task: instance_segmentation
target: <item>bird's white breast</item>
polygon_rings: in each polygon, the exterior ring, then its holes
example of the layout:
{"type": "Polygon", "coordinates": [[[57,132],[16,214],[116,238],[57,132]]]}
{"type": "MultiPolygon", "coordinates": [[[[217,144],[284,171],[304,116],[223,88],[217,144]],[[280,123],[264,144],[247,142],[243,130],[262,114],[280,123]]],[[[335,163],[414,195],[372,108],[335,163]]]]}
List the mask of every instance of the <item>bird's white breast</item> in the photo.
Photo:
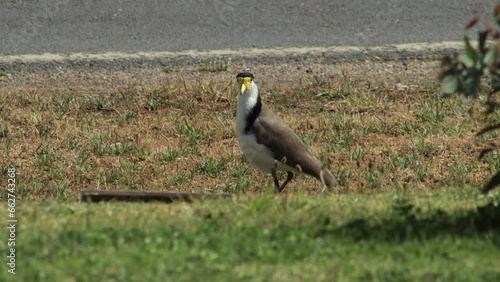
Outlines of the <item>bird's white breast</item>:
{"type": "Polygon", "coordinates": [[[238,141],[241,149],[246,158],[250,163],[254,167],[266,173],[270,173],[271,169],[274,165],[275,161],[272,156],[272,152],[265,146],[256,142],[256,138],[253,134],[238,133],[238,141]]]}
{"type": "MultiPolygon", "coordinates": [[[[276,165],[276,161],[273,157],[273,153],[264,145],[258,143],[255,135],[250,131],[246,134],[245,129],[247,121],[247,117],[256,103],[258,98],[258,91],[256,85],[252,83],[252,86],[247,93],[239,95],[238,102],[236,126],[239,145],[243,153],[252,166],[266,173],[270,173],[272,168],[276,165]]],[[[291,167],[278,163],[277,170],[293,170],[291,167]]]]}

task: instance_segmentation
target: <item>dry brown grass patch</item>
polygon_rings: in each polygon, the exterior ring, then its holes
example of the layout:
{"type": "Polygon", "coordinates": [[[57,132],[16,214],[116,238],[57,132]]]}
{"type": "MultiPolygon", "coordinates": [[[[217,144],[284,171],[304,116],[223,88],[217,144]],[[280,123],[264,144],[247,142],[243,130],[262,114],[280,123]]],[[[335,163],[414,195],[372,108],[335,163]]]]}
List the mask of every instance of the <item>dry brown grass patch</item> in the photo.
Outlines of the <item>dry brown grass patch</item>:
{"type": "MultiPolygon", "coordinates": [[[[2,89],[0,129],[9,131],[1,140],[2,171],[15,164],[20,170],[19,196],[36,200],[49,197],[74,198],[80,190],[89,189],[213,192],[264,191],[271,187],[270,177],[252,169],[242,158],[234,133],[236,104],[235,71],[206,72],[193,68],[165,73],[159,69],[133,69],[121,72],[80,72],[15,74],[0,79],[2,89]]],[[[475,141],[476,122],[471,121],[467,114],[468,106],[454,99],[440,99],[436,75],[436,61],[346,63],[333,65],[305,62],[280,65],[279,73],[273,66],[261,65],[251,66],[264,99],[311,147],[311,151],[327,163],[343,185],[342,191],[365,192],[393,189],[438,189],[468,185],[479,186],[498,164],[495,158],[489,164],[476,160],[482,144],[475,141]]],[[[302,175],[288,187],[289,191],[319,192],[319,181],[302,175]]]]}

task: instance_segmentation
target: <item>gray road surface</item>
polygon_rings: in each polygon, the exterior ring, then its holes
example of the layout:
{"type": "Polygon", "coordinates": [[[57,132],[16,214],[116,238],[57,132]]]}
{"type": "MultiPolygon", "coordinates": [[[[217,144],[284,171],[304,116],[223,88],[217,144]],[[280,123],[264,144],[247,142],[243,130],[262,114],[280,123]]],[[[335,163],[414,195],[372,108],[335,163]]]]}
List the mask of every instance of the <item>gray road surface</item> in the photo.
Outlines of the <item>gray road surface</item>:
{"type": "Polygon", "coordinates": [[[282,1],[260,0],[249,1],[235,0],[177,0],[169,1],[149,0],[145,1],[125,0],[112,1],[90,0],[2,0],[0,4],[0,55],[55,53],[69,54],[77,52],[96,53],[115,51],[126,52],[200,50],[255,48],[333,46],[368,46],[420,42],[435,42],[459,40],[463,37],[463,26],[477,11],[484,11],[489,14],[496,1],[458,0],[310,0],[296,0],[282,1]]]}

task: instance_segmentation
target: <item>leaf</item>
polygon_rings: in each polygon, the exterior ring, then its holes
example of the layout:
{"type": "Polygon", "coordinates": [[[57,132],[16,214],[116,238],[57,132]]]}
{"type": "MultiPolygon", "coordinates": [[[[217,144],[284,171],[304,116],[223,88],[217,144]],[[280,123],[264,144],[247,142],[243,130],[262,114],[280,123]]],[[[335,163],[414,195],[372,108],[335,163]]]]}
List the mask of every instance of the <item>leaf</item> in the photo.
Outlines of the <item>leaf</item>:
{"type": "Polygon", "coordinates": [[[500,184],[500,171],[498,171],[489,181],[483,188],[482,191],[483,194],[489,193],[488,192],[500,184]]]}
{"type": "Polygon", "coordinates": [[[499,26],[500,24],[500,3],[499,3],[495,5],[494,12],[493,14],[496,21],[499,26]]]}
{"type": "Polygon", "coordinates": [[[499,3],[495,5],[494,11],[494,15],[495,17],[499,15],[500,15],[500,3],[499,3]]]}
{"type": "Polygon", "coordinates": [[[463,93],[465,97],[476,97],[478,93],[479,89],[480,81],[482,73],[478,68],[474,67],[470,68],[467,68],[465,78],[463,81],[463,93]]]}
{"type": "Polygon", "coordinates": [[[472,46],[467,36],[464,36],[465,47],[465,51],[467,55],[474,63],[474,64],[479,60],[479,56],[476,51],[472,46]]]}
{"type": "Polygon", "coordinates": [[[467,30],[473,27],[478,23],[479,19],[479,17],[477,17],[473,18],[466,26],[465,29],[467,30]]]}
{"type": "Polygon", "coordinates": [[[457,75],[453,73],[449,73],[444,76],[442,81],[442,85],[441,89],[442,95],[450,95],[456,93],[458,89],[459,84],[459,80],[457,75]]]}
{"type": "Polygon", "coordinates": [[[478,44],[479,46],[479,50],[484,54],[485,50],[485,45],[488,34],[488,32],[486,31],[481,31],[478,36],[479,37],[478,44]]]}
{"type": "Polygon", "coordinates": [[[469,68],[474,66],[475,64],[475,63],[472,59],[465,55],[461,55],[458,57],[458,61],[462,62],[465,66],[469,68]]]}
{"type": "Polygon", "coordinates": [[[441,67],[442,71],[446,71],[450,70],[453,66],[454,63],[453,62],[452,58],[449,56],[444,56],[441,60],[441,67]]]}
{"type": "Polygon", "coordinates": [[[495,62],[496,56],[496,46],[492,45],[491,45],[486,53],[483,58],[483,63],[489,68],[491,68],[495,62]]]}

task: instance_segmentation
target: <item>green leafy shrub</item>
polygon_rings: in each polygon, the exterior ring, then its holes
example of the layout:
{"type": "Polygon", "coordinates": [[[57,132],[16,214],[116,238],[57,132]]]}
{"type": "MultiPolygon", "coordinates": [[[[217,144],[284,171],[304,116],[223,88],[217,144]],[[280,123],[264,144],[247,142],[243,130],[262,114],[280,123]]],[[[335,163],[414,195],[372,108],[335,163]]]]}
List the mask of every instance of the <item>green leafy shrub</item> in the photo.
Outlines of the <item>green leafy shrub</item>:
{"type": "MultiPolygon", "coordinates": [[[[474,18],[466,25],[465,29],[468,30],[482,22],[485,29],[478,32],[478,40],[477,48],[473,47],[468,36],[464,37],[465,48],[463,54],[455,54],[451,56],[446,56],[442,59],[440,79],[442,84],[441,87],[441,95],[446,96],[458,94],[464,98],[476,98],[483,94],[487,98],[481,100],[485,108],[484,114],[487,116],[500,114],[499,108],[500,103],[496,101],[496,94],[500,89],[500,4],[497,4],[494,9],[494,23],[491,22],[479,15],[474,18]],[[481,89],[481,79],[489,80],[487,84],[487,89],[481,89]]],[[[495,187],[500,184],[500,172],[498,170],[482,190],[486,193],[495,187]]],[[[492,118],[488,125],[477,133],[478,136],[496,130],[500,128],[500,123],[492,118]]],[[[480,155],[480,159],[499,147],[494,142],[490,142],[490,147],[483,150],[480,155]]]]}

